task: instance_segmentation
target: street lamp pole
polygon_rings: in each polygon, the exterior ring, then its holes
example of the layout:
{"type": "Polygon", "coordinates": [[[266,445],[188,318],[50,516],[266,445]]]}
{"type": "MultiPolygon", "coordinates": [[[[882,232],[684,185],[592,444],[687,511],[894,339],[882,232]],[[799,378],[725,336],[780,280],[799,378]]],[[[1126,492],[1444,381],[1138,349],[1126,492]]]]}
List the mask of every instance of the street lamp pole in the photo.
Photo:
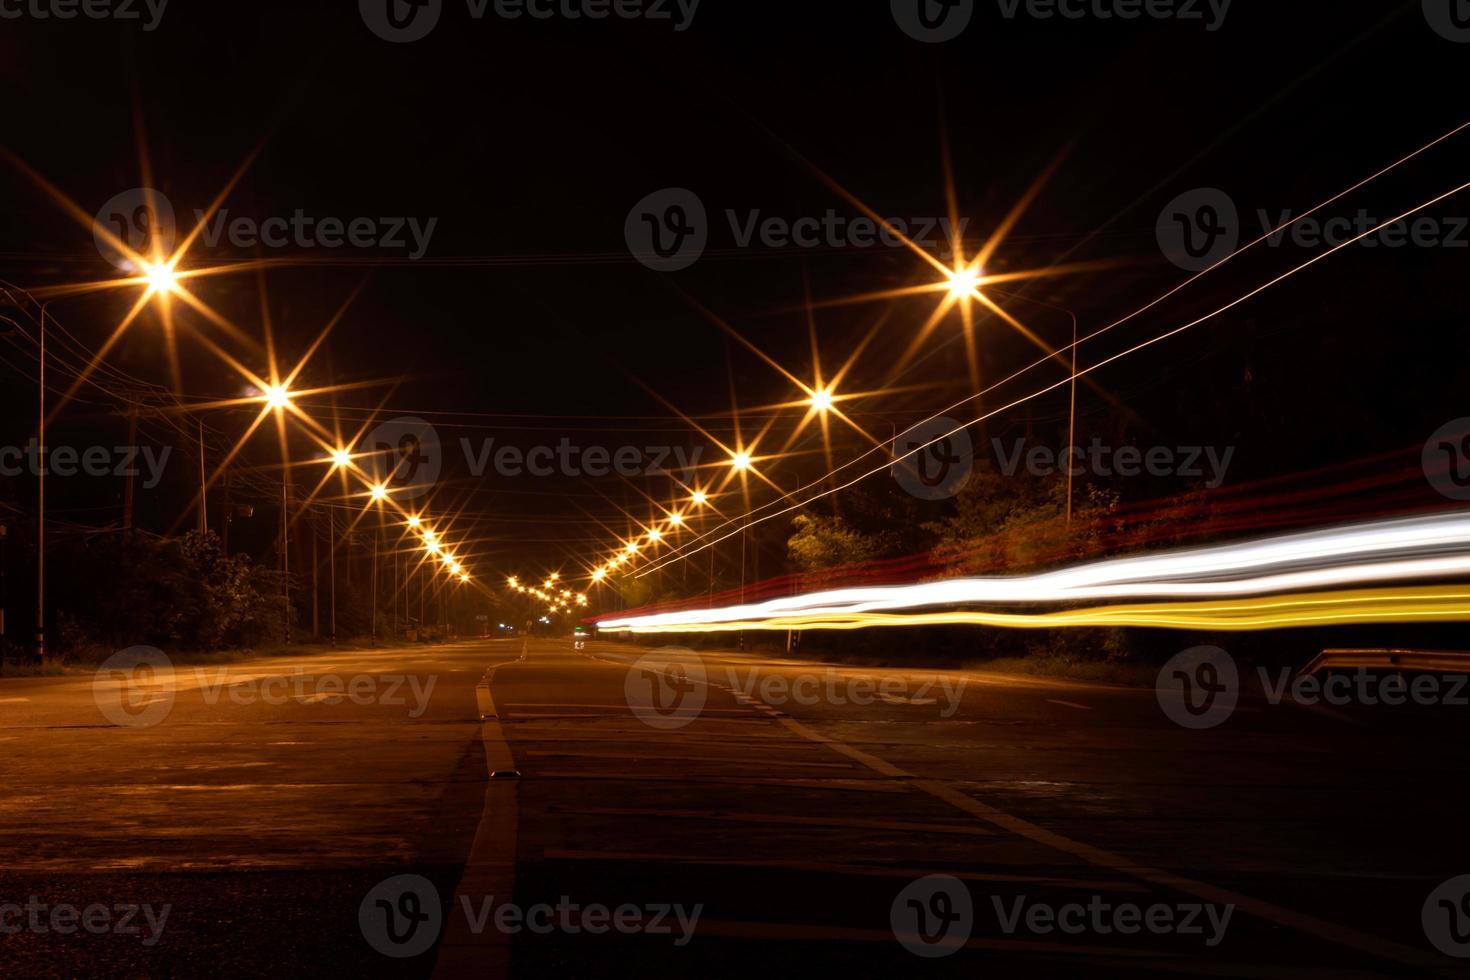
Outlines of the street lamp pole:
{"type": "Polygon", "coordinates": [[[336,549],[335,526],[335,510],[328,506],[329,524],[328,547],[329,557],[330,599],[330,642],[332,647],[336,649],[337,641],[337,616],[335,561],[336,549]]]}
{"type": "Polygon", "coordinates": [[[1069,429],[1067,449],[1069,460],[1067,468],[1068,480],[1066,508],[1066,522],[1070,527],[1073,516],[1073,484],[1076,466],[1074,456],[1077,395],[1078,324],[1076,315],[1068,310],[1072,323],[1071,367],[1070,392],[1069,429]]]}
{"type": "Polygon", "coordinates": [[[44,662],[46,654],[44,616],[45,568],[45,477],[47,468],[46,453],[46,305],[42,304],[40,311],[39,336],[39,384],[38,481],[37,558],[36,634],[37,654],[39,660],[44,662]]]}
{"type": "Polygon", "coordinates": [[[377,621],[379,597],[378,590],[378,555],[381,545],[381,525],[375,531],[371,570],[371,587],[372,591],[370,637],[370,647],[377,648],[377,621]]]}

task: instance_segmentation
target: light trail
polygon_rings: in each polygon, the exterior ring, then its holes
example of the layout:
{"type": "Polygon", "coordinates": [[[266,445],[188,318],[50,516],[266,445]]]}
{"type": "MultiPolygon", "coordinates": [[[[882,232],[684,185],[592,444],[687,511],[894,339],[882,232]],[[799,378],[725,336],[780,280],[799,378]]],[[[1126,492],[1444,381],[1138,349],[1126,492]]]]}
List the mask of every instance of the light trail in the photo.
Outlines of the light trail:
{"type": "MultiPolygon", "coordinates": [[[[1024,376],[1069,351],[1116,329],[1154,308],[1246,252],[1428,152],[1470,128],[1468,120],[1266,232],[1128,314],[1023,367],[1004,378],[908,427],[901,435],[946,416],[1024,376]]],[[[737,534],[746,527],[789,513],[811,502],[850,487],[888,468],[894,459],[851,480],[808,497],[803,502],[760,517],[762,512],[808,491],[823,487],[844,472],[883,450],[876,446],[772,502],[752,509],[702,533],[643,570],[635,577],[641,577],[679,560],[683,560],[737,534]],[[711,536],[738,524],[735,530],[716,539],[711,536]]],[[[1336,247],[1216,312],[1133,348],[1075,375],[1076,379],[1123,356],[1203,322],[1258,294],[1337,250],[1336,247]]],[[[1069,384],[1075,379],[1069,369],[1067,378],[1004,407],[1000,412],[1069,384]]],[[[1392,225],[1390,220],[1337,247],[1347,246],[1392,225]]],[[[1405,213],[1404,218],[1432,205],[1469,185],[1463,186],[1405,213]]],[[[952,435],[954,431],[913,450],[910,456],[952,435]]],[[[915,293],[932,291],[933,286],[915,287],[915,293]]],[[[975,421],[985,421],[997,412],[993,412],[975,421]]],[[[937,263],[932,257],[924,256],[928,262],[937,263]]]]}
{"type": "MultiPolygon", "coordinates": [[[[747,528],[801,509],[814,501],[839,492],[887,470],[895,463],[920,453],[962,431],[1066,386],[1118,361],[1216,318],[1342,250],[1378,233],[1401,223],[1406,219],[1470,188],[1470,181],[1456,186],[1348,239],[1277,276],[1214,310],[1167,331],[1143,341],[1061,379],[970,420],[878,466],[798,502],[759,517],[752,516],[771,504],[749,511],[742,518],[731,518],[722,528],[739,521],[739,528],[695,546],[701,539],[718,532],[720,528],[713,529],[662,559],[645,567],[636,577],[643,577],[674,561],[681,560],[743,532],[747,528]]],[[[842,467],[851,466],[874,452],[870,450],[842,467]]],[[[988,389],[957,404],[962,405],[992,390],[988,389]]],[[[789,498],[807,488],[800,488],[785,496],[789,498]]],[[[904,432],[913,431],[922,421],[904,432]]],[[[1103,330],[1079,341],[1084,342],[1103,330]]],[[[1028,367],[1010,378],[1018,377],[1028,367]]],[[[932,416],[926,422],[942,416],[932,416]]]]}
{"type": "MultiPolygon", "coordinates": [[[[1108,617],[1128,619],[1128,625],[1170,625],[1177,621],[1229,618],[1248,612],[1241,629],[1284,623],[1275,612],[1262,619],[1252,596],[1470,576],[1470,514],[1441,515],[1371,523],[1202,548],[1110,559],[1026,576],[960,578],[896,586],[847,588],[712,609],[687,610],[607,619],[598,625],[611,631],[660,632],[755,628],[752,623],[776,624],[760,628],[860,628],[864,626],[962,622],[1007,626],[1046,625],[1099,625],[1108,617]],[[1051,613],[1009,613],[978,609],[910,614],[894,619],[894,614],[932,607],[982,607],[1170,599],[1173,604],[1068,610],[1051,613]],[[1204,609],[1190,605],[1203,600],[1224,602],[1204,609]]],[[[1426,604],[1407,603],[1424,618],[1470,620],[1470,606],[1448,607],[1438,598],[1426,604]]],[[[1387,590],[1388,604],[1380,609],[1393,622],[1403,617],[1398,601],[1429,593],[1387,590]]],[[[1363,607],[1329,603],[1338,622],[1364,622],[1363,607]]]]}
{"type": "Polygon", "coordinates": [[[1216,602],[1133,604],[1029,614],[975,611],[940,611],[913,613],[867,613],[787,616],[769,619],[675,626],[639,626],[610,631],[640,634],[756,631],[851,630],[890,627],[973,625],[1015,629],[1046,629],[1092,627],[1129,627],[1243,632],[1257,630],[1379,623],[1431,622],[1458,622],[1470,619],[1470,591],[1464,587],[1444,586],[1316,593],[1276,598],[1258,598],[1216,602]]]}

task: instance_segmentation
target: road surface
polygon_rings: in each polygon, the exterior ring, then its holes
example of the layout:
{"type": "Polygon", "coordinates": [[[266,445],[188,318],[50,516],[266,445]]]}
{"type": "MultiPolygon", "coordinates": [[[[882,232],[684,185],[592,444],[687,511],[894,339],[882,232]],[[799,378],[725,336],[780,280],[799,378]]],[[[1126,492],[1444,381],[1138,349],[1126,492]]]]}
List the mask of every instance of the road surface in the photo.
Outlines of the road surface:
{"type": "Polygon", "coordinates": [[[603,642],[534,638],[326,654],[124,673],[0,680],[0,976],[325,974],[435,976],[779,976],[838,971],[857,976],[1464,976],[1466,963],[1440,953],[1426,931],[1426,904],[1439,885],[1470,871],[1464,805],[1464,709],[1348,710],[1270,704],[1247,694],[1224,725],[1189,730],[1166,718],[1153,691],[959,671],[897,671],[603,642]]]}

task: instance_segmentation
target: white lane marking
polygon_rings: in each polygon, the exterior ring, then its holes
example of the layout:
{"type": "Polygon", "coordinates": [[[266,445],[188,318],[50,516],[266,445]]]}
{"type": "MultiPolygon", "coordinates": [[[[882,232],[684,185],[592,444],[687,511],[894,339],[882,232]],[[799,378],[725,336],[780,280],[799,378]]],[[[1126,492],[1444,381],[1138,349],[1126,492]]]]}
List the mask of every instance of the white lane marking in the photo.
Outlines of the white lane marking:
{"type": "Polygon", "coordinates": [[[1051,699],[1045,699],[1050,703],[1082,710],[1093,710],[1088,706],[1063,700],[1051,699]]]}
{"type": "Polygon", "coordinates": [[[877,756],[820,733],[786,716],[777,721],[802,737],[864,764],[878,773],[898,779],[996,827],[1115,872],[1127,874],[1156,885],[1189,894],[1217,905],[1234,905],[1248,914],[1323,940],[1389,960],[1415,965],[1445,976],[1443,960],[1413,948],[1226,889],[1160,869],[1151,868],[1125,856],[1066,837],[984,803],[939,780],[919,777],[877,756]]]}
{"type": "Polygon", "coordinates": [[[937,703],[937,699],[929,698],[920,698],[903,696],[880,692],[878,696],[884,702],[890,704],[929,705],[933,705],[937,703]]]}

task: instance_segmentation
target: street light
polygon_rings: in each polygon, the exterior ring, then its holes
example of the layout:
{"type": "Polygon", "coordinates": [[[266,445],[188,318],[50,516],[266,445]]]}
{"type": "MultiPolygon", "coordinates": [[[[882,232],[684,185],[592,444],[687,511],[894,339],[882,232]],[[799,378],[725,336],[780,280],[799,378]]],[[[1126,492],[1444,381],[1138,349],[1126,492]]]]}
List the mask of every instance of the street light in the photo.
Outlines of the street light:
{"type": "Polygon", "coordinates": [[[178,277],[171,263],[144,263],[143,272],[149,287],[148,291],[150,295],[155,293],[168,294],[175,292],[178,284],[178,277]]]}
{"type": "Polygon", "coordinates": [[[276,384],[266,386],[263,393],[264,401],[270,409],[280,410],[285,408],[290,404],[291,394],[286,385],[276,384]]]}
{"type": "Polygon", "coordinates": [[[695,490],[691,496],[691,502],[696,506],[704,506],[708,501],[708,496],[703,490],[695,490]]]}
{"type": "Polygon", "coordinates": [[[810,406],[816,411],[820,413],[824,413],[828,411],[833,407],[834,401],[834,395],[831,388],[816,389],[809,400],[810,406]]]}
{"type": "Polygon", "coordinates": [[[734,454],[731,459],[730,464],[736,472],[744,472],[750,468],[752,462],[750,453],[742,451],[734,454]]]}
{"type": "Polygon", "coordinates": [[[948,274],[949,294],[952,299],[958,300],[972,295],[980,282],[981,276],[978,270],[972,267],[964,267],[948,274]]]}
{"type": "Polygon", "coordinates": [[[376,502],[382,502],[388,498],[389,492],[385,486],[381,485],[373,485],[370,490],[371,497],[376,502]]]}

